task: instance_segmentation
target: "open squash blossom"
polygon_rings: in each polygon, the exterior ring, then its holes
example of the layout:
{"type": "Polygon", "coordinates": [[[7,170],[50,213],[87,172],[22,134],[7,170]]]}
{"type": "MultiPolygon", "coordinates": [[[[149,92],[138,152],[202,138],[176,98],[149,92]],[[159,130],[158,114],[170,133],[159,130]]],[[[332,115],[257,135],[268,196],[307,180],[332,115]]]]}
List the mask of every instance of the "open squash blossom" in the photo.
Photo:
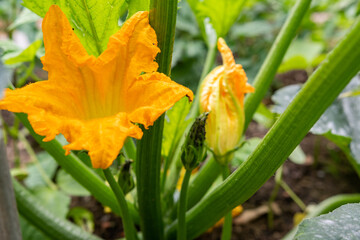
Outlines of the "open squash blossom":
{"type": "Polygon", "coordinates": [[[28,118],[35,132],[45,137],[43,141],[50,141],[58,134],[62,133],[70,144],[63,147],[68,155],[70,150],[88,150],[94,168],[108,168],[117,156],[128,136],[140,139],[143,134],[141,129],[133,123],[143,124],[145,128],[153,124],[155,120],[181,98],[187,95],[191,101],[193,96],[190,90],[170,80],[166,75],[156,72],[158,65],[154,60],[160,50],[157,46],[156,34],[149,24],[148,17],[148,12],[138,12],[126,22],[118,32],[111,36],[106,50],[97,58],[88,54],[73,31],[66,17],[58,6],[52,5],[44,18],[42,28],[46,55],[41,59],[44,66],[44,70],[48,71],[49,80],[30,84],[20,89],[12,90],[6,89],[4,99],[0,101],[0,109],[4,109],[14,112],[23,112],[28,114],[28,118]]]}
{"type": "Polygon", "coordinates": [[[248,84],[246,75],[241,65],[236,64],[232,53],[230,49],[222,38],[218,39],[218,48],[222,56],[223,61],[223,65],[217,67],[208,74],[201,85],[200,96],[200,108],[201,112],[210,112],[208,116],[206,127],[206,141],[208,145],[214,153],[216,158],[220,163],[225,164],[229,158],[225,156],[237,147],[240,141],[243,132],[244,124],[244,99],[245,93],[253,92],[254,88],[248,84]]]}

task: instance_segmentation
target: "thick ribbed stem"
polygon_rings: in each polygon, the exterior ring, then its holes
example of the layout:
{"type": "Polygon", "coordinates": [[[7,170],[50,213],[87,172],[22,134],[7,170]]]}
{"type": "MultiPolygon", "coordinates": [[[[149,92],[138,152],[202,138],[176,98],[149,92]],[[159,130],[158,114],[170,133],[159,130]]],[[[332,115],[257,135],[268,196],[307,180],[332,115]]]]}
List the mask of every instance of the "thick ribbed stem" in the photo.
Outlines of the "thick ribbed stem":
{"type": "MultiPolygon", "coordinates": [[[[141,229],[145,240],[151,239],[162,240],[164,236],[163,222],[161,210],[160,193],[160,181],[161,153],[162,135],[164,120],[164,114],[154,124],[154,125],[144,132],[142,139],[138,142],[136,168],[137,183],[138,201],[141,220],[141,229]]],[[[161,72],[169,76],[171,69],[171,62],[175,29],[177,6],[178,0],[150,0],[150,24],[154,29],[157,35],[158,45],[161,51],[155,58],[159,65],[158,72],[161,72]]]]}

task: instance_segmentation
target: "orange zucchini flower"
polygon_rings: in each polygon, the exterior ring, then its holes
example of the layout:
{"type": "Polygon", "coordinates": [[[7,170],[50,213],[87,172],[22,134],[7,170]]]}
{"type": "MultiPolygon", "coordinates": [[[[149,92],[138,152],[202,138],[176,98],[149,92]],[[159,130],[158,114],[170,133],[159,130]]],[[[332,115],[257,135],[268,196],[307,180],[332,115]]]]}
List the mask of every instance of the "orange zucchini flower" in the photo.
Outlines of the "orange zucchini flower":
{"type": "Polygon", "coordinates": [[[208,116],[206,128],[206,140],[208,145],[214,153],[216,158],[220,163],[225,164],[229,159],[226,155],[237,147],[242,136],[244,125],[244,99],[245,93],[253,92],[254,88],[248,84],[246,75],[241,65],[236,64],[232,53],[230,49],[222,38],[218,39],[218,48],[222,56],[223,61],[223,65],[217,67],[210,72],[203,81],[200,92],[200,108],[201,112],[211,112],[208,116]]]}
{"type": "Polygon", "coordinates": [[[52,5],[43,21],[43,31],[46,54],[41,60],[44,66],[44,70],[48,71],[48,80],[31,84],[16,90],[6,90],[4,99],[0,101],[0,109],[4,109],[14,112],[23,112],[28,114],[28,118],[35,132],[45,137],[43,141],[50,141],[58,134],[62,133],[70,144],[64,146],[67,155],[72,150],[88,150],[94,168],[108,168],[117,156],[127,137],[141,138],[143,134],[141,129],[133,123],[143,124],[145,128],[152,125],[154,121],[182,97],[187,96],[192,100],[193,95],[190,90],[170,80],[166,75],[156,72],[158,65],[154,60],[160,50],[157,46],[156,34],[149,24],[148,17],[148,12],[138,12],[126,22],[118,32],[111,36],[106,50],[97,58],[88,54],[73,31],[66,17],[58,6],[52,5]]]}

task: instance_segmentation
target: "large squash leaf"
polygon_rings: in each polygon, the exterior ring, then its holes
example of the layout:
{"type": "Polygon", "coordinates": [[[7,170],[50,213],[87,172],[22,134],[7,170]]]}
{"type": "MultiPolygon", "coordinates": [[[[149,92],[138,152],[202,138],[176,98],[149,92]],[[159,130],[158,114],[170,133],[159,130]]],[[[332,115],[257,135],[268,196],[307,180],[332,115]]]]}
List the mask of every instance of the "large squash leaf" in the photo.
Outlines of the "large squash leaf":
{"type": "Polygon", "coordinates": [[[116,32],[119,28],[118,23],[120,17],[123,12],[123,5],[125,4],[125,0],[81,0],[77,1],[57,0],[24,0],[23,5],[43,18],[52,4],[58,5],[66,15],[80,40],[83,45],[89,54],[96,56],[100,55],[106,48],[110,36],[116,32]]]}
{"type": "Polygon", "coordinates": [[[164,125],[164,129],[162,147],[162,156],[168,156],[175,146],[176,146],[188,125],[192,120],[186,118],[189,111],[191,105],[186,97],[184,97],[174,105],[171,109],[166,112],[166,116],[164,125]]]}
{"type": "MultiPolygon", "coordinates": [[[[328,108],[311,130],[312,134],[323,135],[336,144],[342,149],[349,159],[355,169],[360,177],[360,104],[359,106],[360,96],[355,96],[351,97],[345,97],[336,99],[332,105],[328,108]]],[[[301,85],[291,85],[278,90],[272,97],[272,99],[276,104],[272,111],[278,113],[282,113],[301,88],[301,85]]],[[[360,85],[360,76],[357,74],[344,90],[343,92],[348,92],[359,87],[360,85]]]]}
{"type": "Polygon", "coordinates": [[[240,13],[245,2],[245,0],[223,0],[219,1],[215,0],[188,0],[188,2],[193,11],[195,15],[200,28],[204,37],[208,43],[211,42],[208,36],[209,34],[209,30],[208,28],[212,27],[215,31],[218,37],[224,37],[228,32],[231,27],[236,20],[240,13]]]}
{"type": "Polygon", "coordinates": [[[334,240],[347,239],[351,240],[360,239],[360,206],[359,202],[354,204],[350,204],[344,205],[340,207],[332,212],[321,216],[310,219],[306,219],[301,223],[297,232],[294,239],[297,240],[306,240],[310,239],[317,240],[334,240]]]}
{"type": "Polygon", "coordinates": [[[128,14],[127,18],[131,17],[133,14],[139,11],[147,11],[149,10],[149,6],[150,2],[149,0],[126,0],[126,1],[128,5],[128,14]]]}

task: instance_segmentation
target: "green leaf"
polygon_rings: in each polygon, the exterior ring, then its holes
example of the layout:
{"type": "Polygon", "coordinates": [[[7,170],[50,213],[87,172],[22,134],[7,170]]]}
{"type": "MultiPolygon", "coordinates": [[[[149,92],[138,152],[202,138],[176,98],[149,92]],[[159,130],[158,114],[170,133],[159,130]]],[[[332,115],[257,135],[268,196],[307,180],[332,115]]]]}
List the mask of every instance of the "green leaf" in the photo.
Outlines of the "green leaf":
{"type": "Polygon", "coordinates": [[[10,25],[8,29],[11,30],[12,30],[24,24],[31,23],[35,22],[41,19],[37,14],[35,14],[28,9],[24,7],[20,14],[11,25],[10,25]]]}
{"type": "Polygon", "coordinates": [[[70,210],[67,216],[67,217],[73,219],[74,223],[79,226],[86,231],[92,233],[94,230],[94,226],[95,226],[94,222],[94,218],[93,213],[86,209],[82,207],[75,207],[71,209],[70,210]]]}
{"type": "Polygon", "coordinates": [[[262,139],[254,137],[246,141],[240,149],[235,152],[234,157],[231,163],[233,167],[239,167],[250,155],[256,148],[259,143],[260,143],[262,139]]]}
{"type": "Polygon", "coordinates": [[[73,177],[66,172],[65,170],[61,169],[57,174],[56,181],[61,190],[65,193],[71,196],[90,196],[90,192],[87,190],[81,185],[76,181],[75,181],[73,177]]]}
{"type": "Polygon", "coordinates": [[[70,201],[70,197],[66,195],[60,191],[56,190],[53,190],[47,187],[37,187],[31,190],[33,194],[42,204],[48,211],[52,213],[56,216],[62,219],[65,219],[69,209],[70,201]]]}
{"type": "Polygon", "coordinates": [[[9,40],[4,40],[0,41],[0,43],[1,55],[3,55],[7,53],[16,52],[21,52],[21,48],[13,41],[9,40]]]}
{"type": "Polygon", "coordinates": [[[351,239],[360,239],[360,203],[355,203],[353,204],[347,204],[342,206],[338,208],[332,212],[321,216],[310,219],[306,219],[300,224],[297,232],[294,239],[299,240],[306,240],[310,239],[319,240],[328,240],[351,239]]]}
{"type": "Polygon", "coordinates": [[[300,145],[299,144],[289,156],[289,159],[293,162],[297,164],[304,164],[306,160],[306,156],[302,149],[300,145]]]}
{"type": "Polygon", "coordinates": [[[279,66],[278,73],[284,73],[292,70],[303,69],[307,69],[309,65],[309,64],[306,59],[302,56],[296,55],[298,56],[294,56],[285,61],[279,66]]]}
{"type": "MultiPolygon", "coordinates": [[[[31,163],[27,164],[28,177],[25,180],[26,187],[33,188],[42,186],[43,187],[47,186],[46,182],[44,181],[39,169],[39,166],[35,163],[31,163]]],[[[42,152],[37,155],[37,157],[39,162],[45,173],[48,177],[50,180],[53,177],[55,172],[58,165],[50,155],[46,152],[42,152]]]]}
{"type": "MultiPolygon", "coordinates": [[[[347,34],[334,49],[330,52],[322,63],[310,77],[305,85],[282,115],[278,119],[263,139],[256,149],[242,165],[236,170],[219,186],[201,200],[188,212],[186,217],[187,225],[187,238],[194,238],[198,236],[204,231],[215,224],[218,220],[232,209],[250,198],[276,171],[285,161],[290,154],[306,135],[311,128],[351,80],[360,70],[360,66],[357,61],[360,57],[360,49],[358,46],[360,39],[360,18],[357,18],[353,26],[347,34]]],[[[168,227],[166,233],[167,239],[173,239],[176,235],[177,221],[173,221],[168,227]]],[[[299,0],[298,3],[307,5],[311,2],[307,0],[299,0]]]]}
{"type": "Polygon", "coordinates": [[[40,48],[42,44],[42,40],[38,40],[34,42],[30,45],[30,46],[17,55],[6,59],[5,62],[5,64],[11,65],[12,64],[16,64],[18,63],[32,61],[34,58],[38,49],[40,48]]]}
{"type": "Polygon", "coordinates": [[[48,1],[40,0],[24,0],[23,5],[42,17],[44,17],[50,6],[53,4],[59,5],[62,10],[66,15],[80,41],[90,55],[99,56],[106,48],[110,36],[116,32],[119,28],[118,21],[122,13],[122,8],[125,1],[123,0],[111,0],[107,1],[103,0],[99,1],[93,0],[81,0],[77,1],[55,0],[48,1]]]}
{"type": "Polygon", "coordinates": [[[284,57],[283,61],[278,70],[279,73],[287,72],[288,71],[298,69],[306,69],[313,66],[313,64],[319,64],[323,58],[318,58],[323,50],[325,46],[321,43],[307,40],[295,40],[290,46],[285,56],[284,57]]]}
{"type": "Polygon", "coordinates": [[[260,103],[260,104],[256,111],[254,115],[254,120],[260,124],[267,128],[269,128],[272,126],[276,119],[275,118],[276,114],[275,114],[268,109],[263,103],[260,103]]]}
{"type": "Polygon", "coordinates": [[[244,4],[245,0],[224,0],[220,1],[214,0],[187,0],[194,13],[204,38],[209,42],[207,38],[206,29],[206,23],[208,22],[212,27],[215,31],[218,37],[224,37],[228,32],[231,27],[236,20],[240,13],[244,4]]]}
{"type": "Polygon", "coordinates": [[[28,171],[26,169],[22,168],[15,168],[17,167],[10,169],[11,176],[14,177],[20,181],[22,181],[26,178],[28,177],[28,171]]]}
{"type": "MultiPolygon", "coordinates": [[[[235,152],[234,157],[231,163],[233,167],[238,167],[251,155],[258,145],[262,140],[261,138],[254,137],[246,141],[240,149],[235,152]]],[[[290,154],[289,159],[293,162],[297,164],[301,164],[305,163],[306,157],[305,153],[303,151],[300,146],[297,146],[294,151],[290,154]]]]}
{"type": "Polygon", "coordinates": [[[277,90],[271,97],[271,99],[275,104],[275,106],[271,110],[275,113],[282,114],[290,103],[295,98],[297,93],[301,90],[302,86],[302,84],[295,84],[287,86],[286,86],[277,90]]]}
{"type": "Polygon", "coordinates": [[[183,134],[186,128],[191,121],[191,119],[186,119],[188,113],[191,105],[186,97],[184,97],[174,105],[171,109],[166,112],[166,116],[164,126],[162,146],[162,156],[168,156],[174,145],[175,147],[183,134]]]}
{"type": "Polygon", "coordinates": [[[230,33],[231,37],[237,39],[235,38],[242,37],[255,37],[262,36],[268,34],[270,34],[273,30],[274,32],[274,24],[270,24],[268,21],[262,20],[256,20],[258,21],[249,22],[239,25],[235,25],[230,33]]]}
{"type": "MultiPolygon", "coordinates": [[[[18,210],[21,215],[33,225],[42,231],[52,239],[57,240],[72,240],[76,239],[81,240],[98,240],[101,239],[84,231],[72,223],[66,220],[55,215],[46,208],[44,206],[43,202],[37,198],[21,185],[17,180],[13,178],[13,184],[18,210]]],[[[55,199],[54,203],[58,203],[58,199],[55,199]]],[[[51,193],[49,194],[57,197],[57,195],[51,193]]],[[[38,239],[44,239],[46,238],[39,237],[38,239]]],[[[63,196],[59,200],[63,201],[63,196]]],[[[53,205],[48,207],[54,207],[53,205]]],[[[62,202],[59,204],[63,204],[62,202]]]]}
{"type": "Polygon", "coordinates": [[[126,0],[126,1],[128,4],[128,14],[127,18],[129,18],[134,14],[139,11],[148,11],[149,9],[150,1],[148,0],[126,0]]]}
{"type": "Polygon", "coordinates": [[[360,85],[355,88],[347,92],[342,93],[342,94],[339,96],[343,98],[346,97],[350,97],[359,96],[360,94],[360,85]]]}
{"type": "Polygon", "coordinates": [[[24,6],[41,17],[44,17],[50,6],[55,4],[59,5],[60,0],[24,0],[22,4],[24,6]]]}
{"type": "MultiPolygon", "coordinates": [[[[333,102],[333,103],[325,112],[313,127],[312,126],[311,133],[319,135],[323,135],[336,144],[342,149],[349,159],[356,171],[360,174],[360,106],[359,104],[360,96],[347,98],[339,98],[333,102]]],[[[276,91],[272,98],[276,105],[272,110],[277,113],[282,113],[293,99],[297,93],[301,89],[301,85],[291,85],[276,91]]],[[[360,83],[360,76],[357,74],[342,92],[349,92],[356,88],[360,83]]]]}

